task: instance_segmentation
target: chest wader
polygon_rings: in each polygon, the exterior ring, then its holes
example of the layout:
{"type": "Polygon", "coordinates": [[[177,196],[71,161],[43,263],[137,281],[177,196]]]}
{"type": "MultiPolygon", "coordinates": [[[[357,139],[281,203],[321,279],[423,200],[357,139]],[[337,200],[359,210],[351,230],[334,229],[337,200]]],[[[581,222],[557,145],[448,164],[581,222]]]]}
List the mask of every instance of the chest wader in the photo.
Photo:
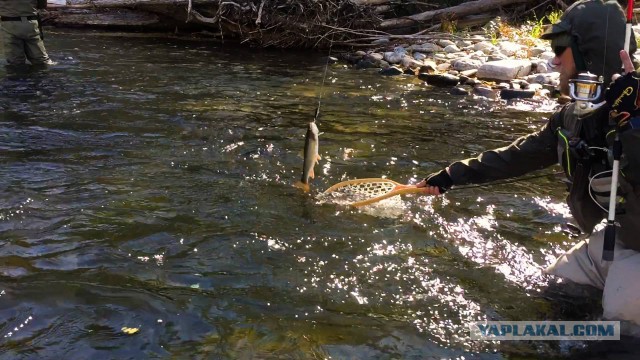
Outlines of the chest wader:
{"type": "MultiPolygon", "coordinates": [[[[602,107],[584,116],[579,115],[565,111],[560,115],[562,122],[556,129],[556,134],[558,138],[558,153],[559,163],[563,168],[568,180],[568,190],[567,203],[575,220],[582,231],[586,233],[591,233],[594,227],[602,220],[605,215],[603,208],[591,198],[591,179],[609,168],[607,157],[605,152],[604,133],[597,124],[602,121],[602,116],[606,116],[607,111],[602,107]]],[[[597,189],[595,193],[604,199],[608,199],[608,191],[604,189],[597,189]]],[[[600,175],[596,177],[603,183],[611,180],[600,175]]]]}

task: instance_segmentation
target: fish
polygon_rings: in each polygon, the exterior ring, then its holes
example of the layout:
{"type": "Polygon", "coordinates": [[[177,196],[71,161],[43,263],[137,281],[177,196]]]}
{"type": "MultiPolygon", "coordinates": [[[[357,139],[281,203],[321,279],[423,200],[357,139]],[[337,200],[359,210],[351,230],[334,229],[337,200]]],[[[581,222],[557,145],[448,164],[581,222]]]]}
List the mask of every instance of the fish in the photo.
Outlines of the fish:
{"type": "Polygon", "coordinates": [[[309,178],[314,178],[314,166],[320,161],[319,148],[319,131],[315,121],[309,122],[305,138],[304,157],[302,176],[299,182],[296,182],[295,186],[302,189],[305,193],[310,191],[309,178]]]}

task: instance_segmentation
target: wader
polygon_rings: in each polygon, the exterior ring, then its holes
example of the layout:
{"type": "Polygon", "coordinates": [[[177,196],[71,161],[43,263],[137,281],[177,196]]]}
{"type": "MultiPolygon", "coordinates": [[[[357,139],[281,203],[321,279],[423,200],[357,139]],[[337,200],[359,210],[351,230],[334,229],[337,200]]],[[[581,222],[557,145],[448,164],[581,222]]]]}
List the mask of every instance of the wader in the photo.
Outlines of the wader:
{"type": "Polygon", "coordinates": [[[40,36],[40,31],[36,14],[31,16],[9,17],[0,17],[5,54],[9,65],[17,65],[24,64],[26,59],[33,65],[41,65],[51,63],[43,42],[40,36]]]}

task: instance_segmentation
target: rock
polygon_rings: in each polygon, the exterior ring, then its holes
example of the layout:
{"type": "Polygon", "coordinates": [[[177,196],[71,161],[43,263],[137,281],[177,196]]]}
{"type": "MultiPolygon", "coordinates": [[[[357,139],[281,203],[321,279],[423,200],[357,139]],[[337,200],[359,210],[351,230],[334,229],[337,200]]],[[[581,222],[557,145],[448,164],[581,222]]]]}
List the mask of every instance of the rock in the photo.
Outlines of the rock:
{"type": "Polygon", "coordinates": [[[481,61],[468,58],[460,58],[452,62],[452,65],[455,70],[459,71],[472,70],[476,70],[482,66],[482,62],[481,61]]]}
{"type": "Polygon", "coordinates": [[[500,91],[500,98],[505,100],[518,99],[527,98],[531,98],[535,95],[535,91],[527,90],[505,89],[504,89],[500,91]]]}
{"type": "Polygon", "coordinates": [[[485,97],[491,99],[497,99],[497,96],[495,91],[488,87],[487,86],[479,85],[480,86],[475,86],[473,89],[473,94],[479,96],[485,97]]]}
{"type": "Polygon", "coordinates": [[[378,52],[373,52],[368,54],[367,53],[366,57],[373,59],[377,61],[383,60],[384,58],[383,54],[378,52]]]}
{"type": "Polygon", "coordinates": [[[538,56],[546,51],[546,49],[547,48],[538,46],[529,49],[530,56],[534,57],[538,57],[538,56]]]}
{"type": "Polygon", "coordinates": [[[519,77],[526,76],[529,74],[531,67],[531,62],[528,60],[500,60],[484,63],[478,70],[477,77],[480,79],[511,80],[519,77]]]}
{"type": "Polygon", "coordinates": [[[475,77],[477,73],[477,69],[468,69],[470,70],[465,70],[460,72],[461,74],[462,75],[466,77],[475,77]]]}
{"type": "Polygon", "coordinates": [[[340,60],[336,57],[332,56],[328,56],[327,59],[327,63],[332,64],[334,64],[338,62],[340,60]]]}
{"type": "Polygon", "coordinates": [[[457,85],[460,81],[459,77],[449,74],[434,74],[420,73],[418,76],[419,79],[427,82],[427,84],[439,87],[449,87],[457,85]]]}
{"type": "Polygon", "coordinates": [[[384,68],[379,71],[379,74],[387,76],[395,76],[399,75],[404,74],[404,70],[396,66],[391,66],[384,68]]]}
{"type": "Polygon", "coordinates": [[[457,53],[461,51],[460,50],[456,45],[452,44],[453,45],[449,45],[444,48],[444,52],[449,54],[453,53],[457,53]]]}
{"type": "Polygon", "coordinates": [[[476,51],[481,51],[486,54],[489,54],[494,52],[495,50],[495,46],[489,42],[485,41],[483,41],[476,43],[472,48],[476,51]]]}
{"type": "Polygon", "coordinates": [[[551,51],[546,51],[538,55],[539,58],[543,60],[549,60],[554,58],[555,56],[555,54],[551,51]]]}
{"type": "Polygon", "coordinates": [[[410,50],[414,52],[431,53],[442,51],[442,48],[435,44],[429,43],[425,43],[421,44],[415,44],[409,47],[410,50]]]}
{"type": "Polygon", "coordinates": [[[355,64],[362,59],[362,57],[352,53],[346,53],[341,55],[341,58],[351,64],[355,64]]]}
{"type": "Polygon", "coordinates": [[[412,54],[414,59],[418,61],[421,61],[427,58],[428,57],[424,54],[419,52],[415,52],[412,54]]]}
{"type": "Polygon", "coordinates": [[[469,95],[469,91],[461,87],[460,87],[457,86],[450,89],[449,94],[454,95],[469,95]]]}
{"type": "Polygon", "coordinates": [[[383,54],[384,60],[391,64],[396,64],[400,63],[406,54],[406,50],[402,47],[397,47],[391,52],[386,52],[383,54]]]}
{"type": "Polygon", "coordinates": [[[507,56],[514,56],[522,47],[521,45],[508,41],[504,41],[499,43],[498,48],[500,49],[501,53],[507,56]]]}
{"type": "Polygon", "coordinates": [[[355,65],[356,69],[358,69],[379,68],[379,61],[377,61],[368,57],[366,57],[362,59],[355,65]]]}
{"type": "Polygon", "coordinates": [[[452,46],[453,44],[455,47],[455,43],[453,41],[445,39],[441,39],[437,41],[437,44],[442,47],[445,48],[448,46],[452,46]]]}
{"type": "Polygon", "coordinates": [[[409,55],[405,55],[402,59],[401,61],[401,65],[406,68],[413,67],[417,68],[421,66],[423,64],[410,56],[409,55]]]}
{"type": "Polygon", "coordinates": [[[430,74],[436,72],[436,67],[432,65],[435,65],[436,64],[425,64],[419,68],[419,73],[428,73],[430,74]]]}
{"type": "Polygon", "coordinates": [[[468,85],[474,87],[480,85],[482,85],[482,82],[479,80],[471,78],[469,78],[463,83],[466,85],[468,85]]]}
{"type": "Polygon", "coordinates": [[[451,67],[451,63],[447,62],[443,63],[442,63],[438,65],[437,65],[436,69],[441,72],[443,72],[448,71],[451,67]]]}
{"type": "Polygon", "coordinates": [[[490,55],[489,55],[487,60],[490,61],[495,61],[506,60],[509,58],[505,55],[500,53],[495,53],[490,55]]]}
{"type": "Polygon", "coordinates": [[[543,90],[543,85],[539,84],[530,84],[524,89],[538,92],[542,90],[543,90]]]}

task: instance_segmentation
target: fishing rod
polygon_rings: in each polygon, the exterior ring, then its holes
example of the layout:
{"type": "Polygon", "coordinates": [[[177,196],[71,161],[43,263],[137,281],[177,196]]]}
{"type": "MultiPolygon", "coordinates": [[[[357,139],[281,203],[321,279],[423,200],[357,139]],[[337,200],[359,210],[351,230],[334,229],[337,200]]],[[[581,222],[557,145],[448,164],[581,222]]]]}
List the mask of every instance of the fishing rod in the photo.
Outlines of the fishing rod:
{"type": "MultiPolygon", "coordinates": [[[[622,151],[622,146],[619,134],[616,130],[613,145],[613,161],[608,212],[607,222],[604,235],[602,260],[607,261],[614,261],[614,255],[616,232],[615,216],[616,212],[617,192],[620,168],[620,162],[622,151]]],[[[625,40],[624,38],[624,49],[627,54],[629,53],[630,44],[632,32],[633,8],[634,3],[633,0],[628,0],[627,6],[625,40]]]]}
{"type": "Polygon", "coordinates": [[[557,171],[538,175],[534,175],[525,177],[521,177],[513,179],[499,181],[495,181],[487,183],[453,187],[447,190],[447,192],[458,190],[464,190],[473,188],[492,187],[498,185],[502,185],[506,184],[522,182],[528,180],[546,177],[559,175],[563,174],[563,171],[557,171]]]}

